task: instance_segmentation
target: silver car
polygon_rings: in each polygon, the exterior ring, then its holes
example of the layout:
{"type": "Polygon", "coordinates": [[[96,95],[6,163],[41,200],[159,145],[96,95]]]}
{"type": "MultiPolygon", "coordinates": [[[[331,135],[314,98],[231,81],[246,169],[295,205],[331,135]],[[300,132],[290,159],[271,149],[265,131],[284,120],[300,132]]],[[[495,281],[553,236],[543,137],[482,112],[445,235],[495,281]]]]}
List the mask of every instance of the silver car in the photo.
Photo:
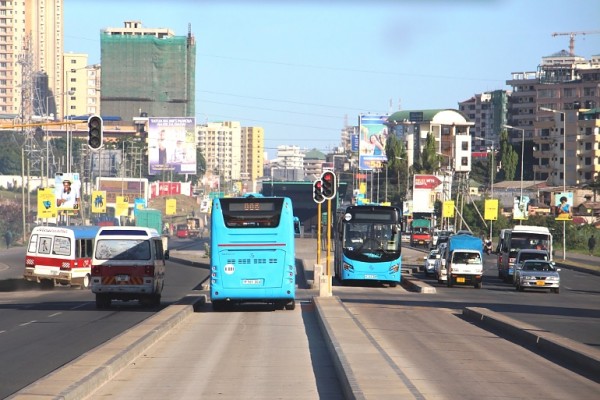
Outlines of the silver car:
{"type": "Polygon", "coordinates": [[[424,256],[424,271],[426,276],[429,276],[434,274],[436,261],[439,260],[440,256],[439,251],[436,249],[432,250],[431,250],[427,256],[424,256]]]}
{"type": "Polygon", "coordinates": [[[523,291],[526,289],[534,289],[538,290],[543,289],[548,289],[552,292],[558,294],[560,289],[560,278],[559,273],[560,269],[556,268],[554,262],[542,260],[527,260],[522,263],[522,268],[516,271],[517,275],[515,278],[516,284],[516,290],[523,291]]]}

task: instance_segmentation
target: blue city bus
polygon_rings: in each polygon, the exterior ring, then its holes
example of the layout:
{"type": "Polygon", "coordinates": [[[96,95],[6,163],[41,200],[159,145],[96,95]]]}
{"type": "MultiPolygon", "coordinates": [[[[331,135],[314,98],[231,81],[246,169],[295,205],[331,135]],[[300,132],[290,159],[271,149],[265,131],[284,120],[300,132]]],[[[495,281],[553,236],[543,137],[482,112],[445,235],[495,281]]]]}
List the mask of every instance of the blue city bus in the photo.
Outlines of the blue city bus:
{"type": "Polygon", "coordinates": [[[293,310],[295,306],[296,271],[295,265],[294,218],[291,199],[284,197],[264,197],[260,195],[249,195],[245,197],[229,198],[217,198],[213,200],[211,222],[211,245],[210,249],[211,273],[210,285],[213,310],[221,310],[231,305],[246,302],[258,302],[273,303],[277,309],[293,310]]]}
{"type": "Polygon", "coordinates": [[[339,282],[343,284],[349,281],[375,281],[387,284],[391,287],[395,287],[401,280],[401,248],[402,214],[401,208],[393,206],[365,205],[357,205],[338,210],[334,232],[334,273],[339,282]]]}

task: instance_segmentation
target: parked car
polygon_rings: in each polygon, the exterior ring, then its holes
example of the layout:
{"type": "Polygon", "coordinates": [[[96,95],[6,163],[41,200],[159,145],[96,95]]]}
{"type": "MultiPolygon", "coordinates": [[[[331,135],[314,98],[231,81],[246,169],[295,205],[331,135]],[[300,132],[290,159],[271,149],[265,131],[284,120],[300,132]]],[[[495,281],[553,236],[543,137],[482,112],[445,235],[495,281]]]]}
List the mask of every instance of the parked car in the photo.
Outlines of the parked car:
{"type": "Polygon", "coordinates": [[[434,275],[436,261],[440,259],[440,255],[438,250],[436,249],[432,249],[427,256],[424,256],[424,271],[426,276],[434,275]]]}
{"type": "Polygon", "coordinates": [[[514,268],[514,272],[512,276],[513,282],[516,286],[517,278],[516,280],[517,271],[521,268],[523,263],[528,260],[538,260],[549,261],[550,259],[548,251],[544,250],[530,249],[521,249],[517,254],[515,259],[514,268]]]}
{"type": "Polygon", "coordinates": [[[518,271],[516,279],[516,290],[523,291],[526,289],[534,289],[538,290],[543,289],[548,289],[552,292],[558,294],[560,289],[560,277],[559,273],[560,269],[555,267],[554,262],[542,260],[527,260],[522,264],[522,268],[518,271]]]}

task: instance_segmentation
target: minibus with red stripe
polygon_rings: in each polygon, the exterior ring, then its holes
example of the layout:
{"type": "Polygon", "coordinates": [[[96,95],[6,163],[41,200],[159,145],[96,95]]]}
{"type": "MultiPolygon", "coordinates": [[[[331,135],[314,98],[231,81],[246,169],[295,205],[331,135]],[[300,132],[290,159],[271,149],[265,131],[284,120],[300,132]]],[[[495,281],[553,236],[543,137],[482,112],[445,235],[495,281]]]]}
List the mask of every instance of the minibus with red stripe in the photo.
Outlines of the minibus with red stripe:
{"type": "Polygon", "coordinates": [[[100,309],[110,307],[112,300],[128,301],[137,299],[142,305],[153,306],[160,305],[165,276],[165,261],[170,257],[167,248],[166,237],[162,237],[154,228],[128,226],[124,227],[100,227],[96,236],[94,253],[92,259],[91,282],[91,290],[96,296],[96,307],[100,309]]]}
{"type": "Polygon", "coordinates": [[[89,289],[92,258],[95,237],[100,227],[96,226],[38,226],[33,229],[29,239],[25,260],[24,280],[40,283],[42,289],[52,289],[56,284],[76,286],[89,289]]]}
{"type": "Polygon", "coordinates": [[[210,257],[211,262],[210,292],[213,309],[221,310],[240,303],[259,302],[274,304],[275,308],[291,310],[295,309],[295,289],[296,283],[294,217],[291,199],[284,197],[264,197],[258,194],[243,197],[214,199],[212,204],[210,257]]]}

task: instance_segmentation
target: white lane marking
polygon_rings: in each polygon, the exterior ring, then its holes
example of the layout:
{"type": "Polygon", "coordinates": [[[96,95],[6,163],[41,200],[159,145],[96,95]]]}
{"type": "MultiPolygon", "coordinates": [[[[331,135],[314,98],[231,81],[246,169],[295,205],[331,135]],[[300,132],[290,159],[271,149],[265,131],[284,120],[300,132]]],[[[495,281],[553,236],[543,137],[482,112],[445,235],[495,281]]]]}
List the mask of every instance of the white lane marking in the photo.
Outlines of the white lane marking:
{"type": "Polygon", "coordinates": [[[18,326],[26,326],[30,324],[38,322],[36,321],[38,320],[34,320],[24,323],[23,323],[18,326]]]}
{"type": "Polygon", "coordinates": [[[81,304],[77,306],[72,307],[71,310],[73,310],[84,307],[88,304],[90,303],[83,303],[85,304],[81,304]]]}
{"type": "Polygon", "coordinates": [[[52,314],[47,317],[50,318],[51,318],[59,315],[63,313],[62,312],[59,312],[52,314]]]}

